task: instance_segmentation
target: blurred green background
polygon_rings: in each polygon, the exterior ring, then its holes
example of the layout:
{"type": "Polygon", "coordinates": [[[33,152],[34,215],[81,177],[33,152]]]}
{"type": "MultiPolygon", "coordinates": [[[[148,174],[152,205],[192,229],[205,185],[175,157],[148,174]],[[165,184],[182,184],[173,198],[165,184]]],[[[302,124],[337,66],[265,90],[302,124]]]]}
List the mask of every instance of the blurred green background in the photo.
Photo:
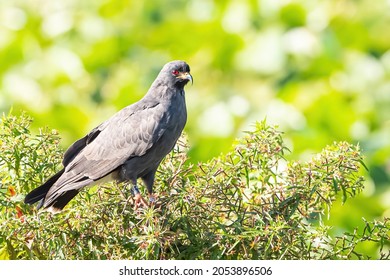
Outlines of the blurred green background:
{"type": "Polygon", "coordinates": [[[14,115],[24,110],[35,119],[34,129],[45,126],[57,129],[62,137],[64,148],[123,107],[138,100],[144,95],[164,63],[176,59],[182,59],[190,63],[195,85],[187,87],[186,92],[189,117],[186,129],[191,146],[190,155],[192,162],[204,161],[229,149],[233,140],[251,127],[254,122],[266,118],[268,123],[278,125],[285,134],[284,138],[293,153],[287,155],[288,159],[306,160],[332,141],[346,140],[353,143],[360,143],[369,169],[366,173],[366,189],[363,194],[344,205],[336,202],[328,224],[338,226],[338,230],[350,230],[362,224],[362,216],[369,220],[390,215],[390,0],[304,0],[300,1],[278,0],[217,1],[209,0],[124,1],[112,0],[0,0],[0,111],[7,113],[12,107],[14,115]]]}

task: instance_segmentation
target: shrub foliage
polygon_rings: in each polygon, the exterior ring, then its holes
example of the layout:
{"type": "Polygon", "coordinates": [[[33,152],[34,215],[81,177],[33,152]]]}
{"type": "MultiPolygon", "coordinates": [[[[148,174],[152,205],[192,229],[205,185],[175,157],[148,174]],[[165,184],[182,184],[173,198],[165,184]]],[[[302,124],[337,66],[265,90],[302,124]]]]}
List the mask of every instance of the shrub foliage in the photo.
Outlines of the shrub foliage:
{"type": "Polygon", "coordinates": [[[283,142],[282,133],[263,122],[255,124],[254,129],[238,140],[230,152],[206,162],[195,165],[189,162],[186,154],[187,148],[184,136],[160,167],[155,187],[158,198],[157,203],[151,207],[134,210],[128,187],[122,183],[110,183],[84,190],[61,213],[53,215],[24,204],[23,200],[26,193],[41,183],[59,168],[62,152],[59,146],[59,137],[56,131],[42,128],[37,136],[30,133],[29,127],[32,121],[27,115],[16,117],[10,114],[1,118],[0,130],[0,259],[345,259],[390,258],[389,245],[390,220],[366,221],[366,227],[337,237],[329,236],[329,228],[323,225],[322,220],[328,213],[333,201],[339,197],[345,202],[363,189],[363,179],[359,170],[364,165],[359,147],[345,142],[335,143],[326,147],[308,162],[287,161],[284,156],[287,149],[283,142]],[[378,247],[378,256],[367,256],[356,249],[363,242],[371,242],[378,247]]]}

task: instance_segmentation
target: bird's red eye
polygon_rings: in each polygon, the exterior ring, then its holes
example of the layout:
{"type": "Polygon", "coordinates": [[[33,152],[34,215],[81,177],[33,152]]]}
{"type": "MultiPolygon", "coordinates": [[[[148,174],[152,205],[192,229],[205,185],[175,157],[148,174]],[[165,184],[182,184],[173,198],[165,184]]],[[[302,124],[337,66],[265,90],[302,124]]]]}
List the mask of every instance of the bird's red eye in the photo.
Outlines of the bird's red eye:
{"type": "Polygon", "coordinates": [[[179,71],[177,70],[173,70],[172,73],[173,75],[177,76],[179,73],[179,71]]]}

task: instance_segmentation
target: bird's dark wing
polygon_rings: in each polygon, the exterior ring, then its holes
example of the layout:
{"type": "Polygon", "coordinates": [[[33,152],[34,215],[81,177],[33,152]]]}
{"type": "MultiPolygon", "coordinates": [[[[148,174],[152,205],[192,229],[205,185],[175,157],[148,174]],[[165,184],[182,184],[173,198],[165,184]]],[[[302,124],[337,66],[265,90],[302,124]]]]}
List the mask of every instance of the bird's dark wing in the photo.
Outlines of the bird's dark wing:
{"type": "Polygon", "coordinates": [[[108,122],[104,122],[98,126],[93,129],[89,134],[73,143],[66,151],[64,155],[62,163],[65,168],[83,149],[95,139],[106,126],[108,122]]]}
{"type": "Polygon", "coordinates": [[[98,127],[90,133],[91,137],[77,141],[67,152],[65,161],[66,165],[64,173],[50,190],[46,197],[50,197],[54,193],[63,192],[79,188],[85,186],[87,182],[95,181],[109,174],[121,165],[128,159],[132,157],[144,155],[161,136],[166,129],[166,120],[168,117],[162,104],[156,102],[152,103],[137,103],[125,108],[106,121],[102,127],[98,127]]]}

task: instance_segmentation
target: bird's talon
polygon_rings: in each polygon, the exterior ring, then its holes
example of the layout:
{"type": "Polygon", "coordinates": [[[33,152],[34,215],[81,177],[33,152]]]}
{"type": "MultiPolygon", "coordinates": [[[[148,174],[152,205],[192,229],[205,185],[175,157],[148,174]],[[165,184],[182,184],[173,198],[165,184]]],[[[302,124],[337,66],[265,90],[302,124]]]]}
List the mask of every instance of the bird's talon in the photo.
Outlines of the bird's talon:
{"type": "Polygon", "coordinates": [[[134,210],[136,210],[141,206],[148,207],[148,203],[147,202],[140,194],[136,194],[134,198],[134,210]]]}
{"type": "Polygon", "coordinates": [[[156,200],[155,196],[151,195],[149,197],[149,201],[152,205],[153,204],[157,201],[156,200]]]}

